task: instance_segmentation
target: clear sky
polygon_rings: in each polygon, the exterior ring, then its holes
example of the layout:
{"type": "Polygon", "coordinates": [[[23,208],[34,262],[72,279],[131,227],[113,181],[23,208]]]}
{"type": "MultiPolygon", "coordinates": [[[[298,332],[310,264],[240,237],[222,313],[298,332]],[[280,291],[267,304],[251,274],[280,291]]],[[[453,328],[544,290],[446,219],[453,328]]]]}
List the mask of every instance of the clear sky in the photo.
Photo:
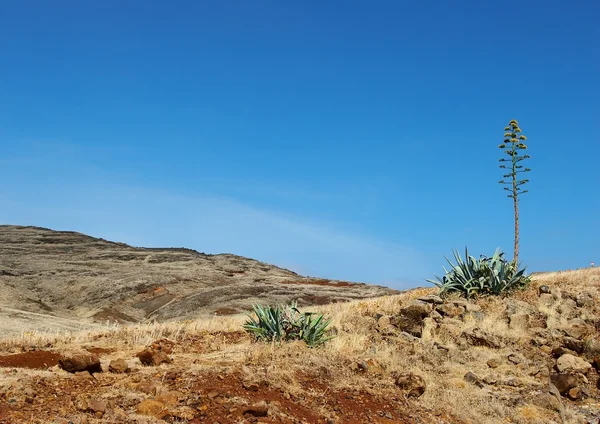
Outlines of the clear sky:
{"type": "Polygon", "coordinates": [[[442,271],[443,256],[467,245],[473,254],[490,253],[498,246],[512,255],[513,219],[511,202],[497,183],[502,173],[497,167],[504,125],[517,118],[529,140],[530,191],[521,200],[521,258],[531,271],[577,268],[600,262],[600,4],[596,1],[299,1],[24,1],[2,2],[0,11],[0,222],[72,230],[142,246],[185,246],[209,253],[231,252],[280,265],[309,275],[378,283],[399,287],[426,285],[424,279],[442,271]]]}

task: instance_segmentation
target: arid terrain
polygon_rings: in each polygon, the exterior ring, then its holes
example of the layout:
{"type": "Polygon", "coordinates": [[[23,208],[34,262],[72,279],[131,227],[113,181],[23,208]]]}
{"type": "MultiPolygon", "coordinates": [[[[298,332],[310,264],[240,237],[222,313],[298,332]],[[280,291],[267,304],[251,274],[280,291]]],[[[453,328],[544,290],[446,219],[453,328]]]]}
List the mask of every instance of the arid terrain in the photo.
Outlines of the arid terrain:
{"type": "Polygon", "coordinates": [[[208,255],[188,249],[139,248],[87,236],[79,233],[56,231],[35,227],[25,227],[2,225],[0,229],[0,333],[14,335],[26,331],[55,331],[105,328],[108,323],[131,323],[191,319],[204,315],[228,315],[248,311],[252,303],[279,303],[297,299],[300,305],[326,304],[334,302],[375,297],[396,292],[384,287],[303,277],[291,271],[243,257],[229,254],[208,255]]]}
{"type": "Polygon", "coordinates": [[[244,315],[203,317],[193,320],[115,326],[110,329],[85,330],[60,335],[32,332],[0,341],[0,423],[153,423],[170,422],[193,423],[474,423],[597,423],[600,418],[599,370],[600,365],[599,308],[600,268],[536,275],[530,287],[509,298],[489,297],[470,302],[459,298],[438,299],[434,289],[418,289],[397,295],[312,307],[332,318],[333,339],[321,348],[309,348],[301,342],[275,344],[255,342],[241,329],[244,315]]]}
{"type": "MultiPolygon", "coordinates": [[[[218,315],[214,308],[228,307],[239,312],[247,307],[240,297],[205,307],[206,313],[190,319],[186,308],[178,319],[174,308],[164,322],[147,321],[144,310],[133,313],[139,300],[121,299],[117,310],[140,321],[108,325],[94,324],[94,301],[103,302],[109,289],[92,286],[93,278],[115,279],[117,285],[141,296],[135,272],[127,269],[127,264],[159,280],[155,283],[172,293],[180,283],[168,284],[175,275],[186,275],[186,264],[233,288],[238,280],[244,288],[257,278],[267,278],[265,285],[276,290],[282,285],[299,293],[325,293],[333,300],[344,300],[377,293],[378,288],[306,279],[285,271],[256,262],[228,255],[209,256],[181,250],[138,249],[72,234],[5,226],[5,234],[22,234],[31,241],[31,232],[60,242],[39,242],[38,253],[58,247],[70,255],[82,246],[67,240],[86,240],[88,252],[77,261],[65,259],[62,266],[82,276],[84,293],[78,300],[64,288],[58,293],[49,288],[60,271],[53,253],[37,256],[12,246],[8,263],[3,262],[3,285],[12,278],[30,285],[30,292],[14,290],[2,300],[14,310],[43,302],[39,315],[60,314],[67,323],[76,323],[73,313],[81,313],[84,324],[59,327],[49,318],[50,333],[37,329],[2,334],[0,341],[0,423],[255,423],[308,423],[537,424],[556,423],[597,424],[600,420],[600,268],[535,274],[529,287],[506,297],[481,297],[470,301],[456,297],[438,298],[436,289],[422,289],[321,305],[304,306],[304,310],[320,312],[332,319],[330,335],[335,336],[321,347],[309,348],[302,342],[258,343],[242,330],[245,314],[218,315]],[[97,258],[108,251],[143,259],[131,259],[122,264],[112,256],[103,262],[97,258]],[[22,293],[42,293],[39,287],[55,296],[48,300],[39,295],[27,304],[22,293]],[[170,271],[168,278],[149,272],[154,265],[170,271]],[[88,275],[82,262],[92,262],[100,275],[88,275]],[[188,260],[169,262],[162,256],[193,258],[188,260]],[[21,276],[6,276],[20,268],[21,276]],[[158,264],[150,260],[158,256],[164,259],[158,264]],[[49,281],[38,278],[40,273],[49,276],[49,281]]],[[[3,328],[23,325],[21,314],[14,319],[3,316],[3,328]]],[[[248,296],[248,302],[265,299],[260,295],[248,296]]],[[[285,294],[268,301],[292,299],[285,294]]],[[[105,310],[110,303],[102,303],[97,310],[105,310]]]]}

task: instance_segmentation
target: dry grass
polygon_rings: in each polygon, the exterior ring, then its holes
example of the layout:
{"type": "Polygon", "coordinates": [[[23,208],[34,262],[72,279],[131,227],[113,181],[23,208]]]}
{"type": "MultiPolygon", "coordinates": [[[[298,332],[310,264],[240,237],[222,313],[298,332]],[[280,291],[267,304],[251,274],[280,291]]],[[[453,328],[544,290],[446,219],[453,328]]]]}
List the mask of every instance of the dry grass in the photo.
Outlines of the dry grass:
{"type": "MultiPolygon", "coordinates": [[[[377,332],[376,314],[393,315],[416,298],[435,292],[429,289],[420,289],[397,295],[308,308],[330,316],[337,336],[322,348],[312,349],[299,342],[280,345],[253,343],[249,337],[241,335],[232,342],[227,335],[238,334],[245,317],[241,315],[156,324],[117,326],[100,330],[54,334],[27,332],[18,337],[1,340],[0,349],[5,352],[33,348],[49,348],[60,351],[89,346],[110,348],[114,351],[103,358],[107,360],[122,357],[134,358],[133,354],[154,340],[164,338],[176,341],[179,346],[173,354],[177,368],[184,367],[186,377],[181,384],[182,391],[192,387],[197,376],[211,371],[217,374],[238,373],[249,377],[267,380],[271,388],[280,388],[293,397],[312,396],[326,396],[327,391],[342,393],[363,392],[385,398],[398,397],[393,375],[409,371],[422,376],[428,387],[423,396],[404,405],[425,416],[452,417],[438,422],[541,424],[557,420],[558,414],[533,404],[533,400],[543,389],[548,380],[530,374],[532,369],[540,365],[530,358],[539,353],[530,349],[531,333],[524,329],[510,329],[505,315],[507,300],[499,298],[482,298],[477,303],[485,313],[482,319],[466,318],[460,331],[466,332],[477,328],[503,340],[507,346],[501,349],[467,346],[460,336],[425,330],[424,338],[412,341],[400,336],[384,336],[377,332]],[[492,376],[499,380],[498,384],[481,388],[465,381],[463,377],[469,371],[481,377],[492,376]],[[508,355],[517,350],[529,358],[523,366],[507,362],[508,355]],[[351,365],[358,361],[374,361],[368,373],[353,372],[351,365]],[[501,359],[501,366],[491,370],[486,363],[491,358],[501,359]],[[520,381],[517,386],[504,383],[512,379],[520,381]],[[329,376],[322,380],[323,372],[329,376]]],[[[597,290],[600,285],[600,268],[536,275],[530,289],[515,296],[516,307],[524,312],[531,308],[547,316],[549,330],[565,324],[565,319],[557,311],[559,299],[550,304],[540,304],[536,294],[539,286],[545,284],[573,296],[583,290],[597,290]]],[[[122,397],[134,403],[144,398],[138,393],[132,393],[125,381],[105,393],[106,398],[122,397]]],[[[20,371],[16,374],[2,375],[0,383],[10,384],[23,379],[43,376],[49,379],[50,371],[20,371]]],[[[154,370],[140,367],[133,358],[130,364],[138,369],[137,379],[150,378],[154,370]]],[[[329,416],[335,413],[322,404],[322,416],[329,416]]],[[[567,415],[577,422],[577,413],[567,410],[567,415]]]]}

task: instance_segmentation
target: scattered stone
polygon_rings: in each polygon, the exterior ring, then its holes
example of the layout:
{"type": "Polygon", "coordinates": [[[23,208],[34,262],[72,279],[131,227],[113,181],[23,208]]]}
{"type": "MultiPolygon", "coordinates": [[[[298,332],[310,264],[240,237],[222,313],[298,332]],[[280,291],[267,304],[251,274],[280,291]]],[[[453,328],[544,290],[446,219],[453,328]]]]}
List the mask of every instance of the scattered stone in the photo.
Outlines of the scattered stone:
{"type": "Polygon", "coordinates": [[[95,414],[99,414],[100,417],[105,414],[107,409],[107,405],[104,401],[93,399],[88,399],[81,403],[80,408],[83,412],[87,412],[95,414]]]}
{"type": "Polygon", "coordinates": [[[243,388],[248,391],[254,392],[258,392],[260,390],[260,386],[258,382],[254,381],[244,381],[242,384],[243,388]]]}
{"type": "Polygon", "coordinates": [[[404,392],[407,397],[419,397],[423,394],[426,389],[426,385],[424,379],[420,376],[416,374],[409,372],[404,372],[399,375],[396,379],[395,383],[398,388],[404,392]]]}
{"type": "Polygon", "coordinates": [[[437,305],[436,310],[444,316],[452,318],[458,318],[464,315],[465,311],[465,307],[455,304],[445,303],[438,306],[437,305]]]}
{"type": "Polygon", "coordinates": [[[377,322],[378,328],[382,329],[386,328],[390,326],[396,326],[397,324],[397,319],[395,316],[391,315],[384,315],[380,316],[377,322]]]}
{"type": "Polygon", "coordinates": [[[479,387],[483,387],[484,385],[481,380],[477,375],[470,371],[463,376],[464,380],[479,387]]]}
{"type": "Polygon", "coordinates": [[[578,387],[574,387],[567,392],[567,396],[572,400],[578,400],[582,398],[582,389],[578,387]]]}
{"type": "Polygon", "coordinates": [[[594,358],[600,356],[600,341],[596,338],[591,338],[586,342],[584,343],[583,350],[583,354],[590,358],[594,358]]]}
{"type": "Polygon", "coordinates": [[[519,378],[515,378],[517,377],[513,378],[510,378],[504,381],[503,384],[503,385],[511,387],[522,387],[524,386],[524,382],[519,378]]]}
{"type": "Polygon", "coordinates": [[[549,377],[550,369],[543,363],[537,363],[539,364],[534,364],[534,367],[530,370],[529,375],[531,376],[538,377],[536,378],[547,380],[549,377]]]}
{"type": "Polygon", "coordinates": [[[478,328],[473,329],[473,330],[463,333],[464,336],[471,345],[476,346],[482,346],[490,348],[497,349],[504,347],[504,343],[496,336],[488,333],[478,328]]]}
{"type": "Polygon", "coordinates": [[[169,392],[162,393],[156,396],[154,400],[158,401],[169,407],[172,407],[177,405],[178,404],[178,400],[181,394],[179,392],[175,391],[167,391],[169,392]]]}
{"type": "Polygon", "coordinates": [[[173,341],[169,340],[165,338],[162,338],[151,343],[150,348],[154,350],[157,350],[163,352],[168,355],[169,354],[171,354],[176,343],[173,341]]]}
{"type": "Polygon", "coordinates": [[[557,397],[550,393],[544,393],[540,396],[533,399],[535,403],[542,408],[557,412],[562,413],[564,407],[563,406],[560,398],[557,397]]]}
{"type": "Polygon", "coordinates": [[[381,376],[384,375],[384,369],[382,365],[375,359],[369,359],[365,362],[368,367],[368,372],[373,375],[381,376]]]}
{"type": "Polygon", "coordinates": [[[563,354],[557,361],[556,366],[559,372],[569,371],[578,372],[584,374],[592,367],[590,363],[576,356],[569,354],[563,354]]]}
{"type": "Polygon", "coordinates": [[[267,416],[269,411],[269,407],[268,403],[264,401],[260,401],[260,402],[255,403],[245,409],[243,413],[245,414],[249,414],[256,417],[263,417],[267,416]]]}
{"type": "Polygon", "coordinates": [[[214,399],[220,396],[222,394],[218,391],[216,390],[212,390],[207,393],[209,394],[207,394],[210,399],[214,399]]]}
{"type": "Polygon", "coordinates": [[[117,360],[112,360],[109,365],[109,371],[112,373],[127,373],[131,370],[130,369],[127,363],[124,359],[115,359],[117,360]]]}
{"type": "Polygon", "coordinates": [[[490,385],[494,385],[496,384],[498,380],[496,376],[491,375],[487,375],[483,377],[482,381],[486,384],[490,385]]]}
{"type": "Polygon", "coordinates": [[[429,314],[432,310],[431,306],[425,302],[415,301],[406,307],[401,309],[398,319],[398,326],[401,330],[410,334],[416,337],[421,337],[423,329],[423,321],[429,314]]]}
{"type": "Polygon", "coordinates": [[[569,299],[564,299],[558,307],[556,311],[563,315],[569,316],[574,314],[578,307],[576,302],[574,300],[567,298],[569,299]]]}
{"type": "Polygon", "coordinates": [[[594,303],[594,298],[593,294],[588,291],[584,291],[580,293],[579,293],[576,298],[576,302],[579,307],[593,306],[595,302],[594,303]]]}
{"type": "Polygon", "coordinates": [[[480,311],[475,311],[477,312],[470,312],[469,315],[477,321],[482,321],[486,318],[486,314],[484,312],[480,311]]]}
{"type": "Polygon", "coordinates": [[[180,406],[176,408],[170,409],[169,410],[168,416],[181,420],[185,420],[188,422],[196,417],[196,410],[188,406],[180,406]]]}
{"type": "Polygon", "coordinates": [[[87,379],[92,380],[95,378],[87,371],[79,371],[74,373],[74,376],[84,379],[87,379]]]}
{"type": "Polygon", "coordinates": [[[562,328],[562,331],[569,336],[576,339],[580,339],[589,334],[593,333],[593,328],[589,325],[582,319],[577,318],[569,321],[566,326],[562,328]]]}
{"type": "Polygon", "coordinates": [[[545,285],[543,285],[538,288],[538,293],[539,295],[546,294],[551,294],[551,290],[549,286],[545,285]]]}
{"type": "Polygon", "coordinates": [[[417,299],[419,301],[427,303],[438,304],[443,304],[444,302],[442,298],[437,295],[431,294],[430,295],[424,296],[417,299]]]}
{"type": "Polygon", "coordinates": [[[506,309],[506,313],[509,317],[516,314],[520,314],[529,313],[533,312],[533,308],[529,303],[510,298],[509,298],[504,301],[506,309]]]}
{"type": "Polygon", "coordinates": [[[433,310],[430,315],[430,317],[434,320],[439,323],[440,322],[443,320],[443,316],[436,310],[433,310]]]}
{"type": "Polygon", "coordinates": [[[167,364],[172,362],[171,358],[164,352],[160,350],[156,350],[151,348],[147,348],[142,351],[136,354],[142,364],[146,366],[157,366],[163,363],[167,363],[167,364]]]}
{"type": "Polygon", "coordinates": [[[353,362],[351,365],[351,369],[355,372],[366,372],[369,370],[369,366],[366,361],[359,361],[357,362],[353,362]]]}
{"type": "Polygon", "coordinates": [[[487,361],[487,363],[488,367],[493,368],[498,368],[502,363],[502,361],[500,359],[496,358],[492,358],[487,361]]]}
{"type": "Polygon", "coordinates": [[[147,381],[143,381],[135,385],[135,389],[143,393],[151,395],[155,395],[157,393],[157,389],[155,385],[152,383],[147,381]]]}
{"type": "Polygon", "coordinates": [[[465,308],[467,312],[474,313],[481,312],[482,310],[481,306],[478,305],[474,303],[468,302],[466,302],[465,308]]]}
{"type": "Polygon", "coordinates": [[[509,328],[514,329],[526,329],[529,327],[530,317],[528,314],[514,314],[509,317],[509,328]]]}
{"type": "Polygon", "coordinates": [[[518,364],[525,362],[525,359],[523,355],[519,353],[514,352],[510,354],[509,354],[507,360],[515,365],[518,364]]]}
{"type": "Polygon", "coordinates": [[[80,371],[88,371],[89,373],[102,372],[100,360],[98,355],[87,352],[78,352],[68,355],[63,355],[59,361],[59,367],[68,372],[73,373],[80,371]]]}
{"type": "Polygon", "coordinates": [[[443,351],[448,352],[450,351],[450,347],[443,345],[439,344],[438,342],[434,342],[434,347],[438,349],[443,351]]]}
{"type": "Polygon", "coordinates": [[[138,414],[150,416],[160,419],[164,418],[168,413],[168,409],[165,404],[159,401],[151,399],[146,399],[137,406],[136,411],[138,414]]]}
{"type": "Polygon", "coordinates": [[[564,337],[562,341],[562,345],[566,348],[579,354],[583,353],[585,346],[586,343],[584,341],[576,339],[577,338],[568,337],[564,337]]]}
{"type": "Polygon", "coordinates": [[[578,386],[578,380],[576,376],[571,374],[553,374],[549,377],[552,383],[556,388],[559,392],[562,395],[566,394],[569,390],[578,386]]]}
{"type": "Polygon", "coordinates": [[[552,355],[557,358],[561,357],[562,355],[569,354],[576,356],[576,352],[561,346],[560,346],[551,350],[552,355]]]}

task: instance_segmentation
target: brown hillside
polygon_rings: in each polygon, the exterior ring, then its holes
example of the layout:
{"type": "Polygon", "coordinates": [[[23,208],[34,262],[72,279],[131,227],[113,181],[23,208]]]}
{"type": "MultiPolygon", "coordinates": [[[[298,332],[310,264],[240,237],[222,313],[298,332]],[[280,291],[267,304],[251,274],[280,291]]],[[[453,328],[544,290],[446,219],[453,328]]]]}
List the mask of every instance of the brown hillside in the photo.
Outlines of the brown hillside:
{"type": "Polygon", "coordinates": [[[47,331],[74,330],[106,326],[107,322],[130,323],[195,318],[201,315],[226,315],[247,311],[252,303],[287,302],[296,298],[301,305],[324,304],[379,296],[396,292],[384,287],[303,277],[291,271],[251,259],[229,254],[210,255],[183,248],[139,248],[91,237],[75,232],[54,231],[36,227],[0,226],[0,333],[15,334],[28,330],[47,331]]]}

